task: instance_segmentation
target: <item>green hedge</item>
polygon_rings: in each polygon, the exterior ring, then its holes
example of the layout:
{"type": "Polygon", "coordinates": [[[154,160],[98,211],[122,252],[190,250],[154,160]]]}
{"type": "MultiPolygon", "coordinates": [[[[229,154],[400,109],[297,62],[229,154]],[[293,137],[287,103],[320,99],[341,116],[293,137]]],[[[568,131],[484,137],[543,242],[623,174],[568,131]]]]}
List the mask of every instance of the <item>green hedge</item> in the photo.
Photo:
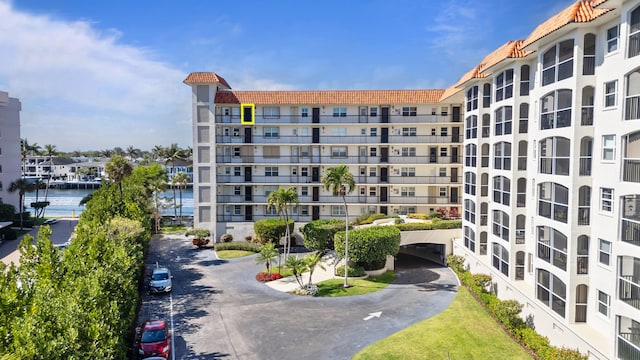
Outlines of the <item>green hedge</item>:
{"type": "Polygon", "coordinates": [[[337,219],[323,219],[312,221],[300,228],[304,238],[304,246],[308,249],[318,251],[323,251],[326,249],[334,249],[334,236],[337,232],[345,230],[345,221],[337,219]]]}
{"type": "Polygon", "coordinates": [[[394,225],[401,231],[411,231],[426,230],[449,229],[455,229],[462,228],[462,220],[441,220],[428,223],[413,222],[409,223],[399,224],[394,225]]]}
{"type": "MultiPolygon", "coordinates": [[[[286,227],[284,219],[263,219],[254,222],[254,231],[256,235],[255,240],[263,244],[265,243],[272,242],[277,244],[282,237],[286,235],[286,227]]],[[[294,221],[290,219],[289,222],[289,234],[293,234],[294,225],[294,221]]]]}
{"type": "MultiPolygon", "coordinates": [[[[387,255],[395,256],[399,252],[400,238],[400,232],[395,226],[377,226],[357,229],[349,231],[349,261],[361,265],[370,270],[379,269],[385,264],[387,255]]],[[[345,231],[336,233],[334,240],[335,250],[339,256],[345,257],[345,231]]]]}
{"type": "Polygon", "coordinates": [[[538,358],[545,360],[587,360],[588,357],[582,354],[578,350],[563,348],[559,348],[551,345],[548,338],[539,334],[526,323],[519,315],[523,307],[523,305],[514,300],[500,300],[495,294],[488,292],[491,282],[491,276],[484,274],[472,274],[464,268],[464,258],[460,256],[451,255],[447,257],[447,263],[451,269],[455,272],[462,283],[469,288],[482,303],[484,303],[489,312],[499,319],[508,331],[525,346],[531,350],[538,358]]]}
{"type": "Polygon", "coordinates": [[[261,245],[259,244],[247,242],[237,241],[231,241],[233,242],[219,243],[215,243],[215,250],[219,251],[222,250],[240,250],[256,252],[256,253],[260,251],[261,245]]]}

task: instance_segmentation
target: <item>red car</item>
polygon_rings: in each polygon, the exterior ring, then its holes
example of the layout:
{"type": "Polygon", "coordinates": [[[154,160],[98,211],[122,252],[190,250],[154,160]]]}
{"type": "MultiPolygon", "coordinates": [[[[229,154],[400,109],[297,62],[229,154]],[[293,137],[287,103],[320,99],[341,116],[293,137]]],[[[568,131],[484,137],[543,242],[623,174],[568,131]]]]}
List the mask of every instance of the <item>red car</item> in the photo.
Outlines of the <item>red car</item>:
{"type": "Polygon", "coordinates": [[[168,359],[171,348],[171,336],[166,320],[147,320],[142,324],[138,339],[138,353],[140,358],[146,358],[154,356],[160,356],[168,359]]]}

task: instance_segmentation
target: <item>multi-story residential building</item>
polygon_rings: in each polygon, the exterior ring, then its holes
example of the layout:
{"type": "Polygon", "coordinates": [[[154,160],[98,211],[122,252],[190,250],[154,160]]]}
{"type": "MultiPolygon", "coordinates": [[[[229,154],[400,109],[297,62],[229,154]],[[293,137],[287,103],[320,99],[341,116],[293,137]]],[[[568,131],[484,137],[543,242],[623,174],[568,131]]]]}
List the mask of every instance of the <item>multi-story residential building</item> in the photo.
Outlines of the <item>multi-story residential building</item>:
{"type": "Polygon", "coordinates": [[[0,202],[14,205],[18,210],[19,206],[19,196],[17,192],[12,193],[8,192],[10,184],[21,177],[20,152],[20,118],[21,104],[18,99],[10,97],[7,92],[0,91],[0,202]]]}
{"type": "Polygon", "coordinates": [[[183,81],[192,88],[195,226],[209,228],[218,236],[224,233],[231,233],[240,238],[253,233],[253,220],[277,217],[275,210],[267,206],[267,195],[275,189],[293,187],[297,189],[299,203],[293,210],[293,218],[299,224],[322,218],[345,218],[343,200],[324,189],[321,178],[327,168],[343,164],[347,165],[357,184],[355,191],[347,196],[349,219],[367,213],[405,214],[412,213],[426,213],[442,208],[459,213],[461,209],[462,94],[449,94],[442,90],[246,91],[233,90],[223,78],[214,73],[192,73],[183,81]]]}
{"type": "Polygon", "coordinates": [[[465,93],[465,115],[463,217],[463,237],[454,243],[454,252],[464,256],[471,271],[492,274],[493,290],[503,299],[515,299],[524,304],[523,313],[541,334],[548,336],[553,344],[579,349],[593,359],[640,359],[640,145],[640,17],[640,1],[598,0],[577,2],[538,26],[526,39],[507,43],[489,55],[453,87],[465,93]]]}

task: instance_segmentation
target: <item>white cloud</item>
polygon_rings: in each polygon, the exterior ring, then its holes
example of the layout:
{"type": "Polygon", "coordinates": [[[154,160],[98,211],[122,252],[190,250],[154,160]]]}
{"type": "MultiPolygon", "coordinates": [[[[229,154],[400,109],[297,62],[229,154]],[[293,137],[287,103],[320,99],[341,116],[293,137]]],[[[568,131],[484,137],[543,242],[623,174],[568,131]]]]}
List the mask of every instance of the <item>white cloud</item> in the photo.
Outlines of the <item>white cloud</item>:
{"type": "Polygon", "coordinates": [[[129,46],[121,43],[122,34],[114,29],[103,32],[98,31],[87,21],[64,22],[50,17],[17,11],[8,3],[0,1],[0,48],[3,54],[0,58],[0,88],[19,98],[23,105],[21,120],[23,127],[22,136],[40,144],[53,143],[61,150],[98,149],[132,145],[146,149],[158,144],[165,145],[176,142],[183,146],[190,145],[191,127],[176,125],[190,117],[189,90],[182,83],[186,73],[153,59],[153,50],[129,46]]]}

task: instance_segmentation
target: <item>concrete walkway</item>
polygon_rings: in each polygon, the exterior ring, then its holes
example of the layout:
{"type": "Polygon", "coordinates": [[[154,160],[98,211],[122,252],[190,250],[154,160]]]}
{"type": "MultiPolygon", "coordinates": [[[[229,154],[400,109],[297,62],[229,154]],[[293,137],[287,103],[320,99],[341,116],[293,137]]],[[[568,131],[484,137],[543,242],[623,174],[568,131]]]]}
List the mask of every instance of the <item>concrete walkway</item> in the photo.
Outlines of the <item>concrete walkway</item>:
{"type": "MultiPolygon", "coordinates": [[[[322,258],[321,264],[318,265],[314,271],[312,279],[314,284],[327,280],[333,279],[338,277],[334,275],[335,268],[342,263],[335,253],[329,253],[322,258]]],[[[292,292],[300,287],[294,276],[292,276],[267,282],[265,284],[271,288],[283,292],[292,292]]],[[[307,284],[309,281],[309,272],[302,273],[302,280],[303,284],[307,284]]],[[[288,256],[298,256],[302,257],[307,254],[303,253],[301,254],[291,254],[288,256]]]]}

